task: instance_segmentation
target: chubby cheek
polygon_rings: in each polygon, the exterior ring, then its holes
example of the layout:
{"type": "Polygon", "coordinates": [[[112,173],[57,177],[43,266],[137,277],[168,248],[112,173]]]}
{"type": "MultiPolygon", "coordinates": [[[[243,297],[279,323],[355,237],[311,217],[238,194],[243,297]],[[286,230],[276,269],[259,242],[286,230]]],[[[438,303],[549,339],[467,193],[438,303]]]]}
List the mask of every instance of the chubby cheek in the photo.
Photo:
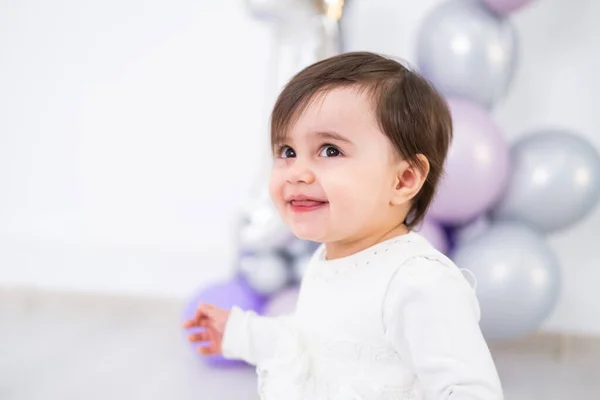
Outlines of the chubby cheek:
{"type": "Polygon", "coordinates": [[[329,180],[326,189],[331,206],[332,218],[336,219],[336,225],[352,230],[352,226],[358,229],[373,222],[374,213],[380,212],[385,205],[385,192],[383,180],[377,179],[374,174],[364,173],[365,171],[357,170],[352,174],[345,174],[343,178],[341,176],[335,179],[329,180]]]}
{"type": "Polygon", "coordinates": [[[351,177],[345,176],[333,177],[330,179],[322,179],[321,184],[330,204],[330,217],[335,220],[336,225],[343,224],[353,218],[355,214],[361,207],[362,196],[365,196],[365,193],[361,193],[362,186],[351,177]]]}
{"type": "Polygon", "coordinates": [[[269,194],[273,202],[279,211],[281,212],[284,206],[284,195],[283,190],[285,182],[283,178],[283,174],[279,170],[274,168],[271,172],[269,183],[269,194]]]}

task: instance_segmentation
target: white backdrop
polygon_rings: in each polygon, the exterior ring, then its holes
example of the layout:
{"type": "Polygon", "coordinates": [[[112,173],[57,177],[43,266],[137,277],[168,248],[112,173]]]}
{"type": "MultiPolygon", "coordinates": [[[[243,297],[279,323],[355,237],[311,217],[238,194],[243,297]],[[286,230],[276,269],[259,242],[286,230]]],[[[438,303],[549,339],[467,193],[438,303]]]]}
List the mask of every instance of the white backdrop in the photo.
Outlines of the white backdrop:
{"type": "MultiPolygon", "coordinates": [[[[76,290],[184,297],[203,284],[228,276],[234,268],[234,215],[265,162],[266,124],[268,114],[266,100],[270,60],[270,31],[245,13],[242,0],[201,1],[69,0],[52,4],[38,0],[24,0],[0,5],[0,188],[0,283],[76,290]]],[[[540,127],[557,125],[574,129],[600,147],[600,115],[595,109],[600,102],[600,46],[596,45],[600,32],[595,16],[600,15],[600,3],[589,0],[539,0],[513,18],[520,40],[520,60],[513,87],[494,115],[511,139],[540,127]]],[[[550,238],[565,271],[562,298],[554,314],[545,325],[546,329],[600,334],[600,293],[595,288],[600,279],[600,249],[594,236],[600,232],[600,207],[585,222],[550,238]]],[[[414,1],[382,0],[349,0],[345,25],[348,50],[370,50],[396,55],[414,63],[414,38],[422,18],[439,0],[414,1]]]]}

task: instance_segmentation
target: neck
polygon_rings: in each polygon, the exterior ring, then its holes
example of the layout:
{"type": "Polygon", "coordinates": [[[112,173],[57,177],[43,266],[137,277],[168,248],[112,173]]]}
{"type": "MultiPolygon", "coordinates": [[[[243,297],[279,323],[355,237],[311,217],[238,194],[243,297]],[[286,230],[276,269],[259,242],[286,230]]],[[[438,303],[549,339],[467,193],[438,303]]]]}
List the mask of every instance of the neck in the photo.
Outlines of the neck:
{"type": "Polygon", "coordinates": [[[376,234],[371,234],[357,239],[347,240],[325,243],[327,258],[329,260],[345,257],[366,249],[381,242],[400,235],[406,234],[410,231],[403,223],[390,229],[385,230],[376,234]]]}

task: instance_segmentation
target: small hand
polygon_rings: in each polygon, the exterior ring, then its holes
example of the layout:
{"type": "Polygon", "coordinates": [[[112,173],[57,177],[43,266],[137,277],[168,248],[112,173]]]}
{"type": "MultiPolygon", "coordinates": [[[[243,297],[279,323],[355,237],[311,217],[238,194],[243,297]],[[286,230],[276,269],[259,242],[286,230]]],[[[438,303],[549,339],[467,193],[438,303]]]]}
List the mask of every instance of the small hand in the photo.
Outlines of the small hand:
{"type": "Polygon", "coordinates": [[[192,333],[188,336],[188,340],[193,343],[202,342],[208,343],[208,346],[199,347],[198,350],[202,355],[220,355],[222,352],[222,342],[226,324],[229,316],[229,311],[221,309],[209,304],[200,304],[194,317],[183,324],[184,329],[199,327],[204,328],[204,331],[197,333],[192,333]]]}

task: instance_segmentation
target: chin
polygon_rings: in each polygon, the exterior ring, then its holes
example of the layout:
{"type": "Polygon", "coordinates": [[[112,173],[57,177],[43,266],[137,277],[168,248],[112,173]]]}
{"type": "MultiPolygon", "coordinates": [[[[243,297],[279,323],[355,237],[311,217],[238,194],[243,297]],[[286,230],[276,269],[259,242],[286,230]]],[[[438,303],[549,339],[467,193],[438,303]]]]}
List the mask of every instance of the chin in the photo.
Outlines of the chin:
{"type": "Polygon", "coordinates": [[[298,239],[310,241],[319,243],[323,243],[326,236],[322,231],[322,230],[309,227],[305,226],[292,226],[292,232],[298,239]]]}

